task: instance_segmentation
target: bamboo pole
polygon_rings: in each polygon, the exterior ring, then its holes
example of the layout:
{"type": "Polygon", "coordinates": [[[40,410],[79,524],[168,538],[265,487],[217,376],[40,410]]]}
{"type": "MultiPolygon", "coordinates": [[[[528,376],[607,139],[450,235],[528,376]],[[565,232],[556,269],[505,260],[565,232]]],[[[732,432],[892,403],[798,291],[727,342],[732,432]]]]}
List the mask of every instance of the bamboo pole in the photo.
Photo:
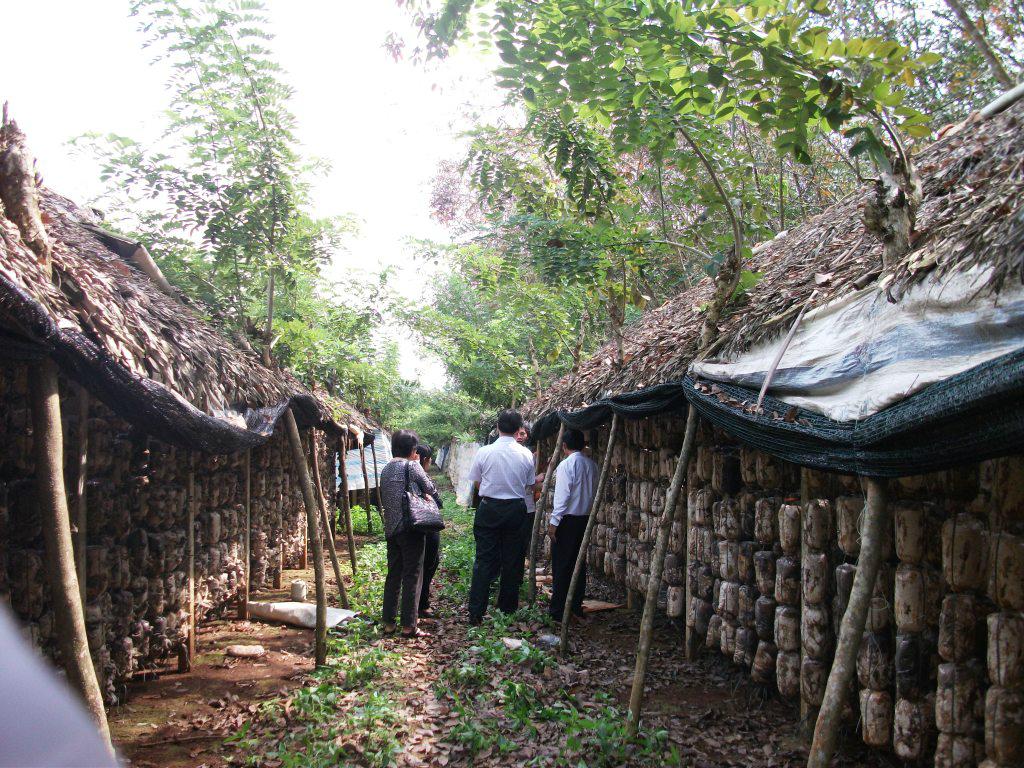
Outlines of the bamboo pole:
{"type": "Polygon", "coordinates": [[[317,458],[315,431],[311,430],[310,449],[310,459],[313,470],[314,484],[314,489],[318,498],[322,531],[323,535],[327,542],[329,555],[336,580],[340,604],[344,608],[349,608],[349,603],[337,555],[333,533],[330,526],[327,505],[323,489],[317,458]]]}
{"type": "Polygon", "coordinates": [[[357,563],[351,507],[350,503],[346,461],[348,449],[348,431],[342,438],[342,458],[340,470],[342,487],[341,488],[342,510],[345,522],[350,562],[353,575],[357,572],[357,563]]]}
{"type": "Polygon", "coordinates": [[[284,414],[286,427],[293,457],[299,477],[299,481],[306,511],[307,527],[307,536],[312,545],[316,601],[315,663],[318,668],[326,663],[326,597],[324,575],[323,553],[320,538],[317,532],[319,513],[298,427],[291,409],[287,409],[284,414]]]}
{"type": "Polygon", "coordinates": [[[629,734],[634,737],[639,730],[642,702],[654,620],[661,583],[665,558],[676,506],[694,450],[698,417],[694,405],[689,405],[686,430],[683,444],[667,496],[665,507],[658,529],[647,585],[642,617],[636,662],[629,704],[629,734]]]}
{"type": "Polygon", "coordinates": [[[249,611],[248,606],[250,594],[251,562],[251,449],[246,449],[244,469],[244,504],[245,522],[243,548],[243,571],[244,581],[241,592],[238,616],[243,620],[249,620],[249,611]]]}
{"type": "Polygon", "coordinates": [[[371,503],[366,460],[365,455],[365,443],[361,432],[357,439],[360,455],[361,470],[364,483],[364,497],[368,535],[373,533],[371,510],[371,503]]]}
{"type": "Polygon", "coordinates": [[[530,564],[529,568],[528,601],[532,605],[536,599],[536,570],[538,551],[539,532],[542,527],[541,522],[544,515],[544,506],[546,502],[548,491],[561,447],[565,428],[564,424],[560,424],[554,447],[546,468],[540,496],[535,506],[535,515],[529,550],[530,564]]]}
{"type": "Polygon", "coordinates": [[[51,359],[46,358],[29,367],[29,387],[31,402],[36,491],[42,525],[58,647],[68,681],[82,697],[105,744],[110,750],[110,736],[103,702],[89,648],[82,600],[76,572],[69,513],[64,478],[64,452],[57,367],[51,359]]]}
{"type": "Polygon", "coordinates": [[[890,519],[887,503],[887,491],[883,480],[865,477],[867,488],[867,502],[858,563],[846,612],[842,619],[837,646],[821,706],[819,710],[807,764],[809,768],[826,768],[834,754],[841,718],[843,698],[848,689],[854,673],[858,651],[882,557],[882,540],[890,519]]]}
{"type": "Polygon", "coordinates": [[[188,495],[187,510],[187,552],[188,564],[187,571],[189,611],[187,647],[188,667],[191,670],[191,665],[196,653],[196,615],[195,564],[195,498],[196,494],[195,473],[195,453],[190,456],[190,466],[187,484],[188,495]]]}
{"type": "Polygon", "coordinates": [[[603,504],[605,489],[619,427],[619,413],[613,413],[609,436],[594,498],[592,502],[584,532],[581,547],[575,563],[563,612],[560,640],[560,653],[563,658],[567,654],[568,634],[571,616],[573,599],[586,560],[588,547],[594,524],[603,504]]]}
{"type": "Polygon", "coordinates": [[[76,570],[82,603],[85,604],[87,600],[87,586],[86,582],[87,564],[87,500],[86,496],[88,471],[89,419],[89,393],[83,388],[79,388],[77,402],[78,406],[77,469],[75,502],[75,533],[74,537],[76,570]]]}

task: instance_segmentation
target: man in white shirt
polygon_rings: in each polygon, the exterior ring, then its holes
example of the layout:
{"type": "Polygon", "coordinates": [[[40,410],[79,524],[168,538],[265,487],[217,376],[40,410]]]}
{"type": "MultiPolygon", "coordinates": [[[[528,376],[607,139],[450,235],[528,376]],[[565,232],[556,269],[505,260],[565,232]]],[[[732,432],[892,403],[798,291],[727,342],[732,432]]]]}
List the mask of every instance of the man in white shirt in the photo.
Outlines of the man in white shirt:
{"type": "Polygon", "coordinates": [[[499,436],[495,442],[480,449],[474,458],[469,473],[470,482],[479,483],[480,502],[474,518],[474,534],[476,551],[469,597],[469,619],[471,624],[479,624],[487,609],[491,585],[500,574],[497,604],[499,610],[510,614],[517,609],[524,568],[524,552],[523,537],[529,534],[526,498],[532,495],[535,480],[533,458],[529,450],[515,441],[514,435],[523,424],[521,415],[512,409],[499,413],[497,425],[499,436]]]}
{"type": "MultiPolygon", "coordinates": [[[[551,539],[552,583],[553,592],[549,609],[550,614],[557,622],[562,620],[573,571],[581,548],[589,513],[596,493],[598,470],[596,463],[582,452],[586,442],[581,431],[569,429],[564,432],[562,443],[563,458],[556,469],[553,507],[547,532],[551,539]]],[[[582,617],[582,604],[586,586],[586,562],[585,561],[571,602],[572,614],[582,617]]]]}

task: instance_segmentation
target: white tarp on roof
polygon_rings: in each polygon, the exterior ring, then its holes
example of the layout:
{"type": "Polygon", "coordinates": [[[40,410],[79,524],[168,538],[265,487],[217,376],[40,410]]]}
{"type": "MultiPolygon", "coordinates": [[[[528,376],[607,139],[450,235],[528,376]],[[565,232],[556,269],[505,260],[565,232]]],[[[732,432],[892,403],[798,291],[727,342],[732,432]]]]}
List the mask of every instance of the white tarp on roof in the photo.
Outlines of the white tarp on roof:
{"type": "MultiPolygon", "coordinates": [[[[768,393],[792,405],[814,411],[840,422],[863,419],[930,385],[1024,346],[1024,288],[1019,283],[1007,284],[998,295],[980,292],[988,274],[981,269],[927,278],[907,291],[898,303],[892,303],[879,286],[871,286],[806,313],[773,375],[768,393]]],[[[784,340],[784,335],[723,362],[693,363],[691,373],[702,378],[759,389],[784,340]]]]}

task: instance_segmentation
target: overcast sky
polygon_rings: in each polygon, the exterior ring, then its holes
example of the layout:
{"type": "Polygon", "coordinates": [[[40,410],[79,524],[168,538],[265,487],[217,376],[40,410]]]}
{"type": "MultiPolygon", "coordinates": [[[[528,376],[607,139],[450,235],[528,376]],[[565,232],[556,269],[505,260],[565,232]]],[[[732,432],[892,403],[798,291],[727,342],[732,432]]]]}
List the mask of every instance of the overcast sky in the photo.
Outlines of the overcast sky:
{"type": "MultiPolygon", "coordinates": [[[[444,239],[447,235],[429,216],[430,183],[439,160],[459,158],[463,146],[456,137],[467,125],[467,113],[496,106],[501,96],[489,81],[486,63],[475,52],[462,51],[429,71],[408,61],[395,63],[382,44],[390,31],[408,32],[409,22],[392,0],[267,0],[276,54],[296,92],[292,107],[304,153],[327,160],[332,171],[313,188],[316,215],[352,213],[361,221],[361,235],[335,260],[334,269],[378,271],[385,265],[406,265],[411,255],[405,243],[409,237],[444,239]]],[[[116,133],[145,141],[158,134],[168,101],[162,69],[152,66],[125,0],[39,0],[4,4],[4,74],[0,76],[0,100],[9,101],[11,115],[22,126],[48,186],[84,204],[102,192],[96,162],[68,148],[68,139],[88,131],[116,133]]],[[[443,383],[444,373],[438,360],[420,359],[412,343],[402,341],[402,374],[434,387],[443,383]]],[[[432,280],[419,263],[400,274],[400,289],[409,296],[419,295],[432,280]]]]}

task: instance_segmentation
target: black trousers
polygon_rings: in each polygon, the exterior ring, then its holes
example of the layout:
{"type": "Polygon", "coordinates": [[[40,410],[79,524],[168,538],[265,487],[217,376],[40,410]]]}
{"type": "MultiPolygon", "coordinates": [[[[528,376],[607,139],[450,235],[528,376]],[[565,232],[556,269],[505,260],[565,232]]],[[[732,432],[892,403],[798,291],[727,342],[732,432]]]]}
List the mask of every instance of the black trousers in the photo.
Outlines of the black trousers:
{"type": "MultiPolygon", "coordinates": [[[[552,595],[549,611],[553,618],[560,621],[563,617],[565,605],[575,564],[581,548],[588,516],[566,516],[561,519],[556,531],[556,538],[551,547],[552,571],[552,595]]],[[[587,565],[585,560],[581,572],[571,604],[573,613],[581,613],[583,600],[586,588],[587,565]]]]}
{"type": "Polygon", "coordinates": [[[384,585],[382,620],[386,624],[393,624],[398,610],[399,592],[401,592],[401,623],[404,628],[411,629],[416,627],[423,569],[425,534],[417,532],[407,532],[398,534],[387,540],[387,553],[388,569],[384,585]]]}
{"type": "Polygon", "coordinates": [[[525,550],[524,536],[528,536],[529,519],[526,513],[525,502],[521,499],[497,499],[483,498],[478,506],[474,521],[474,533],[476,551],[469,597],[469,613],[471,620],[480,619],[486,613],[491,585],[500,576],[497,604],[498,609],[509,614],[518,608],[519,593],[523,578],[525,550]]]}
{"type": "Polygon", "coordinates": [[[425,534],[425,539],[422,582],[419,601],[419,610],[422,613],[430,608],[430,591],[431,583],[439,565],[440,553],[440,531],[434,531],[425,534]]]}

